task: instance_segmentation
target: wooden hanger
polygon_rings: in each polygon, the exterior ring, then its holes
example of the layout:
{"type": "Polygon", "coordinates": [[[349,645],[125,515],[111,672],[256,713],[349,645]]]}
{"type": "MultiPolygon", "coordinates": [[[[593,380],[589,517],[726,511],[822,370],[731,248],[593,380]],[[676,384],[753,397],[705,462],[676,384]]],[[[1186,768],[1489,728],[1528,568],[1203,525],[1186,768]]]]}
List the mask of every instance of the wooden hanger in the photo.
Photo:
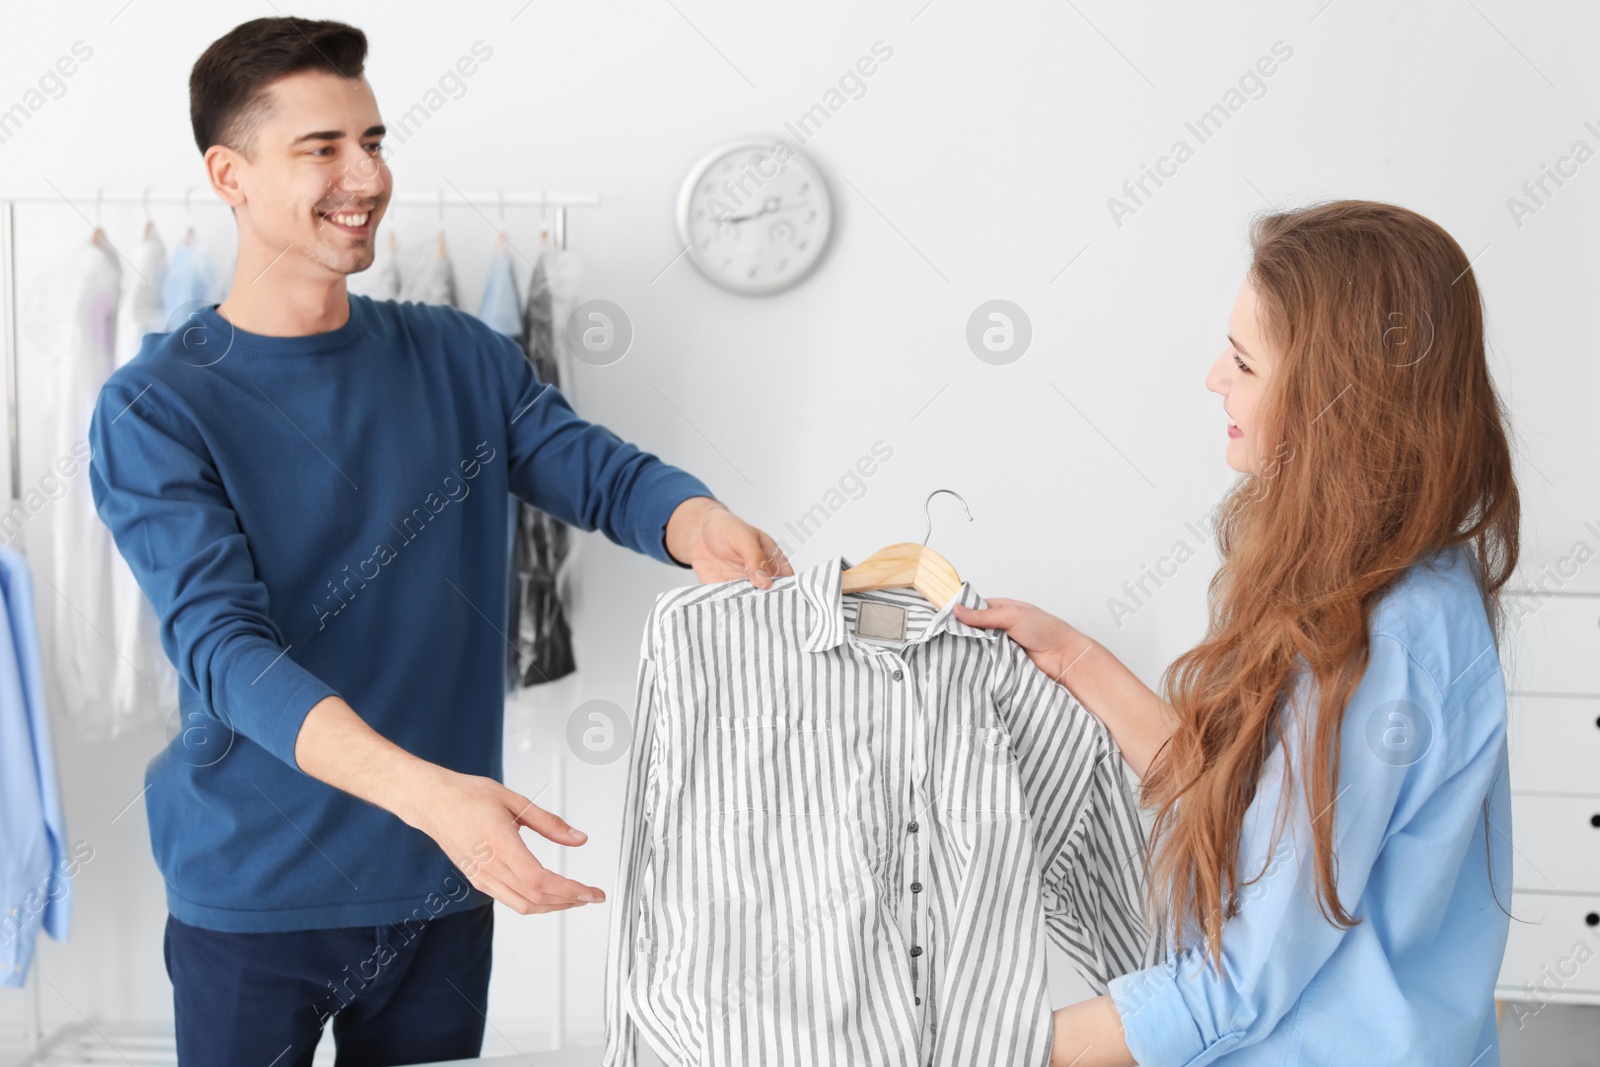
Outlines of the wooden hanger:
{"type": "Polygon", "coordinates": [[[848,593],[907,587],[914,588],[938,609],[947,605],[959,591],[962,581],[951,563],[943,555],[925,546],[931,532],[931,514],[928,509],[932,498],[942,492],[951,494],[961,501],[970,522],[972,517],[964,499],[950,490],[943,489],[932,492],[925,502],[925,513],[928,517],[928,530],[921,545],[908,542],[890,545],[872,554],[860,563],[845,570],[842,575],[842,592],[848,593]]]}
{"type": "Polygon", "coordinates": [[[437,239],[437,250],[438,258],[443,259],[448,258],[445,235],[444,204],[444,193],[440,188],[438,204],[439,228],[437,239]]]}
{"type": "Polygon", "coordinates": [[[91,245],[105,248],[106,242],[101,225],[101,204],[103,189],[97,189],[95,208],[95,221],[91,238],[91,245]]]}

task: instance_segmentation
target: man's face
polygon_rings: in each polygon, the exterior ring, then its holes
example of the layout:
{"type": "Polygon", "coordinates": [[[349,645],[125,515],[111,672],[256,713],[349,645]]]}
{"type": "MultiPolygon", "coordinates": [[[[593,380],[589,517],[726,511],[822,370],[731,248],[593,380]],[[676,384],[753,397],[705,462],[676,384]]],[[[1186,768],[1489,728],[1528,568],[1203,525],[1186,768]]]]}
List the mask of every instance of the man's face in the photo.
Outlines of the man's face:
{"type": "Polygon", "coordinates": [[[392,176],[382,157],[383,128],[374,96],[364,78],[349,79],[333,74],[307,71],[284,77],[271,85],[272,113],[254,134],[254,160],[238,160],[239,182],[247,200],[239,212],[241,252],[246,241],[257,242],[276,268],[292,265],[288,257],[297,257],[303,268],[347,275],[364,270],[373,263],[376,231],[390,198],[392,176]]]}

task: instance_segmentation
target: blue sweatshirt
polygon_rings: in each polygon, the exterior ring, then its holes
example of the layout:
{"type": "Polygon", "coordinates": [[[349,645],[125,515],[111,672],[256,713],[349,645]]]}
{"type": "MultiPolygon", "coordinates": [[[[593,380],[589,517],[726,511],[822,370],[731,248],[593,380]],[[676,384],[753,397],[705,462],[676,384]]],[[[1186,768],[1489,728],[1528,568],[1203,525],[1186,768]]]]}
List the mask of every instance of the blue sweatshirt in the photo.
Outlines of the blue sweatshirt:
{"type": "Polygon", "coordinates": [[[210,306],[192,314],[184,330],[145,337],[141,352],[106,381],[92,416],[90,482],[95,506],[161,621],[160,641],[181,676],[175,737],[147,767],[145,794],[154,855],[166,882],[169,911],[184,923],[225,931],[278,931],[419,921],[489,902],[463,876],[432,840],[385,811],[305,775],[294,758],[296,736],[308,711],[325,696],[340,695],[377,732],[425,760],[468,774],[502,778],[502,732],[509,587],[507,537],[511,493],[571,524],[668,563],[664,525],[680,501],[712,494],[701,481],[577,416],[559,389],[540,383],[516,343],[456,309],[351,296],[349,322],[327,333],[274,338],[237,330],[210,306]]]}

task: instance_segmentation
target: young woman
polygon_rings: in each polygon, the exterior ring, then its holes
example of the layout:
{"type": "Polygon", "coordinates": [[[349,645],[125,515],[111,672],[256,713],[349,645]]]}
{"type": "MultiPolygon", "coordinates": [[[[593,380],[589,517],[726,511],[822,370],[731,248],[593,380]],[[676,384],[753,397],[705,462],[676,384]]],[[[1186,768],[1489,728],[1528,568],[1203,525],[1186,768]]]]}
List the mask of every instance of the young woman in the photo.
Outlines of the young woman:
{"type": "Polygon", "coordinates": [[[1154,811],[1147,885],[1171,952],[1164,964],[1113,980],[1108,995],[1058,1010],[1053,1063],[1093,1065],[1491,1065],[1499,1063],[1492,994],[1508,931],[1510,831],[1499,591],[1517,562],[1519,507],[1502,408],[1487,370],[1479,296],[1466,256],[1444,229],[1411,211],[1382,203],[1341,201],[1258,219],[1251,232],[1253,259],[1230,318],[1228,345],[1206,379],[1228,416],[1227,463],[1243,475],[1218,509],[1217,541],[1223,565],[1211,582],[1206,638],[1167,669],[1159,697],[1100,644],[1032,604],[996,598],[986,610],[956,609],[961,622],[1003,629],[1109,728],[1154,811]]]}

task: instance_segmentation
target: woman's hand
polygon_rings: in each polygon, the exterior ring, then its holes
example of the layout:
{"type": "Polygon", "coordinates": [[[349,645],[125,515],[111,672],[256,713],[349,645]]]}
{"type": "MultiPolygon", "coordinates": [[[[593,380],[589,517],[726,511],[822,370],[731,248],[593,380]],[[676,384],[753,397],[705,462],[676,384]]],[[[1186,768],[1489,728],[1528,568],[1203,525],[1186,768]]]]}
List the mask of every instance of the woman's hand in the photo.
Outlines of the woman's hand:
{"type": "Polygon", "coordinates": [[[1103,646],[1060,619],[1031,604],[1003,598],[988,599],[989,608],[976,610],[957,604],[952,611],[956,620],[979,628],[1002,628],[1028,655],[1038,669],[1063,687],[1110,731],[1127,763],[1141,779],[1174,729],[1177,719],[1171,706],[1144,683],[1103,646]]]}
{"type": "Polygon", "coordinates": [[[1111,996],[1103,995],[1087,1001],[1067,1005],[1053,1012],[1054,1034],[1050,1063],[1051,1067],[1138,1067],[1127,1046],[1120,1014],[1111,996]]]}
{"type": "Polygon", "coordinates": [[[1065,684],[1063,677],[1069,667],[1095,643],[1063,620],[1030,603],[1004,598],[987,599],[987,609],[972,609],[958,603],[952,612],[959,622],[981,628],[1000,628],[1025,650],[1038,668],[1058,683],[1065,684]]]}

